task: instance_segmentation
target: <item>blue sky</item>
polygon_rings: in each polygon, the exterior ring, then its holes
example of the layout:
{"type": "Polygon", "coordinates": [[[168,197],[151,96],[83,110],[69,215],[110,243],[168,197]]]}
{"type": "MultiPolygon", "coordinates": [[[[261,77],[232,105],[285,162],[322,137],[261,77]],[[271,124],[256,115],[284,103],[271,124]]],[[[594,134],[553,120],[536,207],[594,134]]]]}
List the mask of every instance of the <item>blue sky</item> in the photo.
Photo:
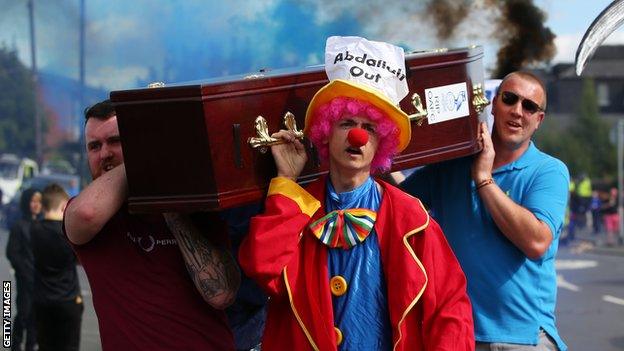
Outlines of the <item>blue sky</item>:
{"type": "MultiPolygon", "coordinates": [[[[431,16],[425,12],[425,1],[398,2],[393,6],[386,0],[239,0],[219,1],[197,0],[85,0],[87,7],[87,80],[89,84],[109,90],[132,88],[153,80],[176,82],[250,72],[262,68],[281,68],[321,63],[325,40],[328,35],[357,35],[401,45],[409,49],[419,50],[442,47],[459,47],[475,44],[484,45],[486,69],[492,69],[499,44],[492,39],[490,24],[495,14],[478,8],[482,0],[472,2],[476,8],[456,30],[457,35],[446,41],[437,40],[432,30],[431,16]]],[[[74,78],[78,77],[78,0],[35,0],[38,67],[45,71],[74,78]]],[[[547,14],[547,24],[557,37],[555,41],[558,51],[553,62],[573,62],[576,48],[584,32],[594,19],[610,2],[605,0],[536,0],[535,4],[547,14]]],[[[30,66],[26,0],[0,0],[0,44],[16,49],[21,59],[30,66]]],[[[609,37],[607,43],[624,43],[624,30],[620,29],[609,37]]]]}
{"type": "MultiPolygon", "coordinates": [[[[585,31],[591,24],[598,14],[609,5],[613,1],[607,0],[539,0],[535,2],[548,16],[546,23],[557,36],[556,43],[558,48],[558,52],[554,61],[572,62],[578,45],[585,31]]],[[[621,27],[609,36],[605,42],[607,44],[624,44],[624,28],[621,27]]]]}
{"type": "Polygon", "coordinates": [[[584,0],[537,0],[536,4],[548,13],[549,17],[547,23],[553,27],[559,34],[574,34],[578,32],[581,27],[587,27],[600,12],[609,5],[613,1],[607,0],[594,0],[590,1],[584,0]]]}

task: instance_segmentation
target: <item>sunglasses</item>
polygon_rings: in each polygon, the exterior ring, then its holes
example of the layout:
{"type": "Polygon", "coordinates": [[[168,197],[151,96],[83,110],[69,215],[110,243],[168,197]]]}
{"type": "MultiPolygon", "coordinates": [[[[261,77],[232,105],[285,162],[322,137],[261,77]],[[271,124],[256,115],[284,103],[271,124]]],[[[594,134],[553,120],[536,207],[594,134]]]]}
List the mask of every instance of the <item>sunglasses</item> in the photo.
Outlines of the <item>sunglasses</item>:
{"type": "Polygon", "coordinates": [[[512,92],[508,91],[503,91],[501,95],[501,99],[503,103],[509,106],[514,106],[520,99],[523,110],[531,114],[533,114],[539,111],[545,111],[537,103],[529,99],[523,98],[516,94],[512,92]]]}

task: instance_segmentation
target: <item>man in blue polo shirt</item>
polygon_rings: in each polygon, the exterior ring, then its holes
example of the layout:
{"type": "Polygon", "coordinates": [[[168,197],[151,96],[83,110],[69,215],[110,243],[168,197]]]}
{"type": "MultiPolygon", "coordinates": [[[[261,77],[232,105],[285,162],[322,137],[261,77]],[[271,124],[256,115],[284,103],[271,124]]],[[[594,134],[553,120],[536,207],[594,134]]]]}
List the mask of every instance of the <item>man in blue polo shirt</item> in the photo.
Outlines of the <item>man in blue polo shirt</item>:
{"type": "Polygon", "coordinates": [[[483,149],[478,155],[428,166],[413,173],[401,185],[403,189],[422,200],[442,227],[467,277],[469,294],[473,307],[477,350],[499,350],[503,343],[506,350],[567,350],[555,327],[556,280],[555,257],[567,203],[569,178],[567,167],[559,160],[539,151],[530,139],[543,120],[547,93],[538,77],[526,72],[514,72],[504,78],[494,99],[492,109],[495,121],[491,138],[485,123],[481,123],[479,131],[483,149]]]}

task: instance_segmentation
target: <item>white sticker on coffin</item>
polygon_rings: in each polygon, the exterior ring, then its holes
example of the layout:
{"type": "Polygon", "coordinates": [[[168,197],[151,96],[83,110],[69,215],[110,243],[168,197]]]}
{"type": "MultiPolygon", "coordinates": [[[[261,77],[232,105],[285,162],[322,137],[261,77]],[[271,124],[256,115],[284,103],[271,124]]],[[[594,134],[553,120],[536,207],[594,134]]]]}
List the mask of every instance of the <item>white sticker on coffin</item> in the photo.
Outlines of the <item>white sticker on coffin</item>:
{"type": "Polygon", "coordinates": [[[432,124],[454,119],[469,116],[469,105],[467,89],[467,84],[463,82],[454,84],[427,89],[425,89],[425,95],[426,107],[428,114],[428,124],[432,124]]]}

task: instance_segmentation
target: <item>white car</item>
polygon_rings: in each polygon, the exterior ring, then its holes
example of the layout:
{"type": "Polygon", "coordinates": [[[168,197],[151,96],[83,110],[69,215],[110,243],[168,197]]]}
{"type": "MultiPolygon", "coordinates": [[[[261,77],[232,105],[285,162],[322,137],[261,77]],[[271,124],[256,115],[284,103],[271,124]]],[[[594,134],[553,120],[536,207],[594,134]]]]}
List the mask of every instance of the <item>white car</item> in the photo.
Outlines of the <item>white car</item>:
{"type": "Polygon", "coordinates": [[[9,154],[4,154],[0,156],[0,189],[2,192],[1,204],[6,204],[15,196],[19,189],[23,186],[24,182],[32,178],[38,174],[38,166],[35,161],[27,158],[20,158],[15,155],[9,154]]]}

